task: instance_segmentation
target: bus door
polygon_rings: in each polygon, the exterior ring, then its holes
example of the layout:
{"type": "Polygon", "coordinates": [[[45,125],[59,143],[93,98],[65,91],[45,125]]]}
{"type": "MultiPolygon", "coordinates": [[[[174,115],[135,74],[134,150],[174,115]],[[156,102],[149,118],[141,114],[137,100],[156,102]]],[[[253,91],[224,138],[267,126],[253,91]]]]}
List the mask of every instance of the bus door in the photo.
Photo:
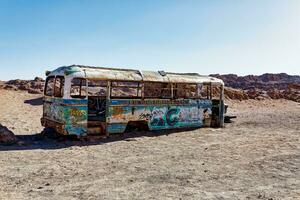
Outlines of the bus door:
{"type": "Polygon", "coordinates": [[[106,111],[107,91],[107,82],[105,81],[92,80],[88,80],[88,124],[89,134],[105,134],[106,122],[106,111]]]}

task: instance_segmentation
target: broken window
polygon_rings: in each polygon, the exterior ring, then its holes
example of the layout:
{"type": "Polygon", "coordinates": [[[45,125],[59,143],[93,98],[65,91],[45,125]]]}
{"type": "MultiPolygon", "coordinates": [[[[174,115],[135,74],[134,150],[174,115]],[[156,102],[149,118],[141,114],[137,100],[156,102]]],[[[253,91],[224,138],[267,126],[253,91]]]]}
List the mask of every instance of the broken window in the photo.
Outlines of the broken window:
{"type": "Polygon", "coordinates": [[[195,84],[189,84],[177,83],[179,84],[175,84],[174,91],[174,97],[177,98],[194,98],[198,97],[197,90],[197,85],[195,84]]]}
{"type": "Polygon", "coordinates": [[[161,98],[162,96],[162,83],[153,83],[145,82],[144,85],[144,97],[147,98],[161,98]]]}
{"type": "Polygon", "coordinates": [[[141,91],[142,85],[138,82],[127,82],[115,81],[111,83],[111,96],[114,97],[119,97],[124,98],[128,97],[129,98],[136,98],[141,97],[141,91]]]}
{"type": "Polygon", "coordinates": [[[88,83],[88,95],[91,96],[106,96],[107,94],[107,81],[95,80],[89,80],[88,83]]]}
{"type": "Polygon", "coordinates": [[[55,77],[53,76],[49,77],[48,77],[46,81],[46,85],[45,94],[47,96],[53,96],[54,92],[54,83],[55,77]]]}
{"type": "Polygon", "coordinates": [[[171,98],[171,84],[169,83],[150,82],[145,82],[144,85],[144,97],[147,98],[171,98]]]}
{"type": "Polygon", "coordinates": [[[64,77],[60,76],[58,76],[55,78],[54,91],[54,96],[57,97],[63,97],[64,89],[64,77]]]}
{"type": "Polygon", "coordinates": [[[211,93],[212,99],[218,99],[219,100],[221,96],[222,90],[222,88],[220,86],[216,85],[212,85],[211,93]]]}
{"type": "Polygon", "coordinates": [[[199,97],[203,99],[211,99],[211,85],[209,84],[198,84],[198,89],[199,97]]]}
{"type": "Polygon", "coordinates": [[[70,94],[72,98],[85,98],[87,94],[86,80],[81,78],[74,78],[71,82],[71,87],[70,94]]]}

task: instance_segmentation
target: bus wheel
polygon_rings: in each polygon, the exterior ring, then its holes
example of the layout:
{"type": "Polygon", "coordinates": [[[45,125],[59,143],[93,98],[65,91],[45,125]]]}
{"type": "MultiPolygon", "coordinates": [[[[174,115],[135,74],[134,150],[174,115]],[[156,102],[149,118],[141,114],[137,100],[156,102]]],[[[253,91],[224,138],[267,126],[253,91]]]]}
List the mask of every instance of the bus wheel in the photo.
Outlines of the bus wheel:
{"type": "Polygon", "coordinates": [[[54,128],[44,128],[44,129],[41,133],[41,135],[47,138],[54,139],[56,139],[60,137],[59,133],[56,132],[54,128]]]}
{"type": "Polygon", "coordinates": [[[148,131],[149,129],[148,125],[146,121],[130,121],[127,125],[125,132],[141,131],[148,131]]]}

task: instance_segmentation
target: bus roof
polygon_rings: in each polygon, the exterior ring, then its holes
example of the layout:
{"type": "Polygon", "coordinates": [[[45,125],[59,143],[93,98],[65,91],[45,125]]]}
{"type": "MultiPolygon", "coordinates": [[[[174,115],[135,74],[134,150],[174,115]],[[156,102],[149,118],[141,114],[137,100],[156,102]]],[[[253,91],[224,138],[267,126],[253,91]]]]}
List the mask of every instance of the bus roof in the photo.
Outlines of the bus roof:
{"type": "Polygon", "coordinates": [[[83,78],[94,80],[107,80],[130,81],[140,81],[161,82],[184,83],[208,83],[224,85],[223,81],[220,79],[208,76],[199,75],[198,73],[176,73],[160,71],[144,71],[129,69],[114,68],[98,67],[79,65],[72,65],[70,66],[66,66],[60,67],[53,71],[46,73],[47,76],[61,75],[63,76],[83,78]]]}

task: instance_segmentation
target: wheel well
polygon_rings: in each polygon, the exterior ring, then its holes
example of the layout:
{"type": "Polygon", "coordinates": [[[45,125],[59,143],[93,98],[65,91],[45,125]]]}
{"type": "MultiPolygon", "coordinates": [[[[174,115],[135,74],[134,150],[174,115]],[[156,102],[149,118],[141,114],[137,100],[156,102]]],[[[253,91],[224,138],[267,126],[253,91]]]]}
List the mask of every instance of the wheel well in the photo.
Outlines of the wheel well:
{"type": "Polygon", "coordinates": [[[144,131],[148,131],[149,129],[148,122],[146,121],[129,121],[127,124],[126,128],[126,132],[135,131],[133,130],[144,131]]]}

